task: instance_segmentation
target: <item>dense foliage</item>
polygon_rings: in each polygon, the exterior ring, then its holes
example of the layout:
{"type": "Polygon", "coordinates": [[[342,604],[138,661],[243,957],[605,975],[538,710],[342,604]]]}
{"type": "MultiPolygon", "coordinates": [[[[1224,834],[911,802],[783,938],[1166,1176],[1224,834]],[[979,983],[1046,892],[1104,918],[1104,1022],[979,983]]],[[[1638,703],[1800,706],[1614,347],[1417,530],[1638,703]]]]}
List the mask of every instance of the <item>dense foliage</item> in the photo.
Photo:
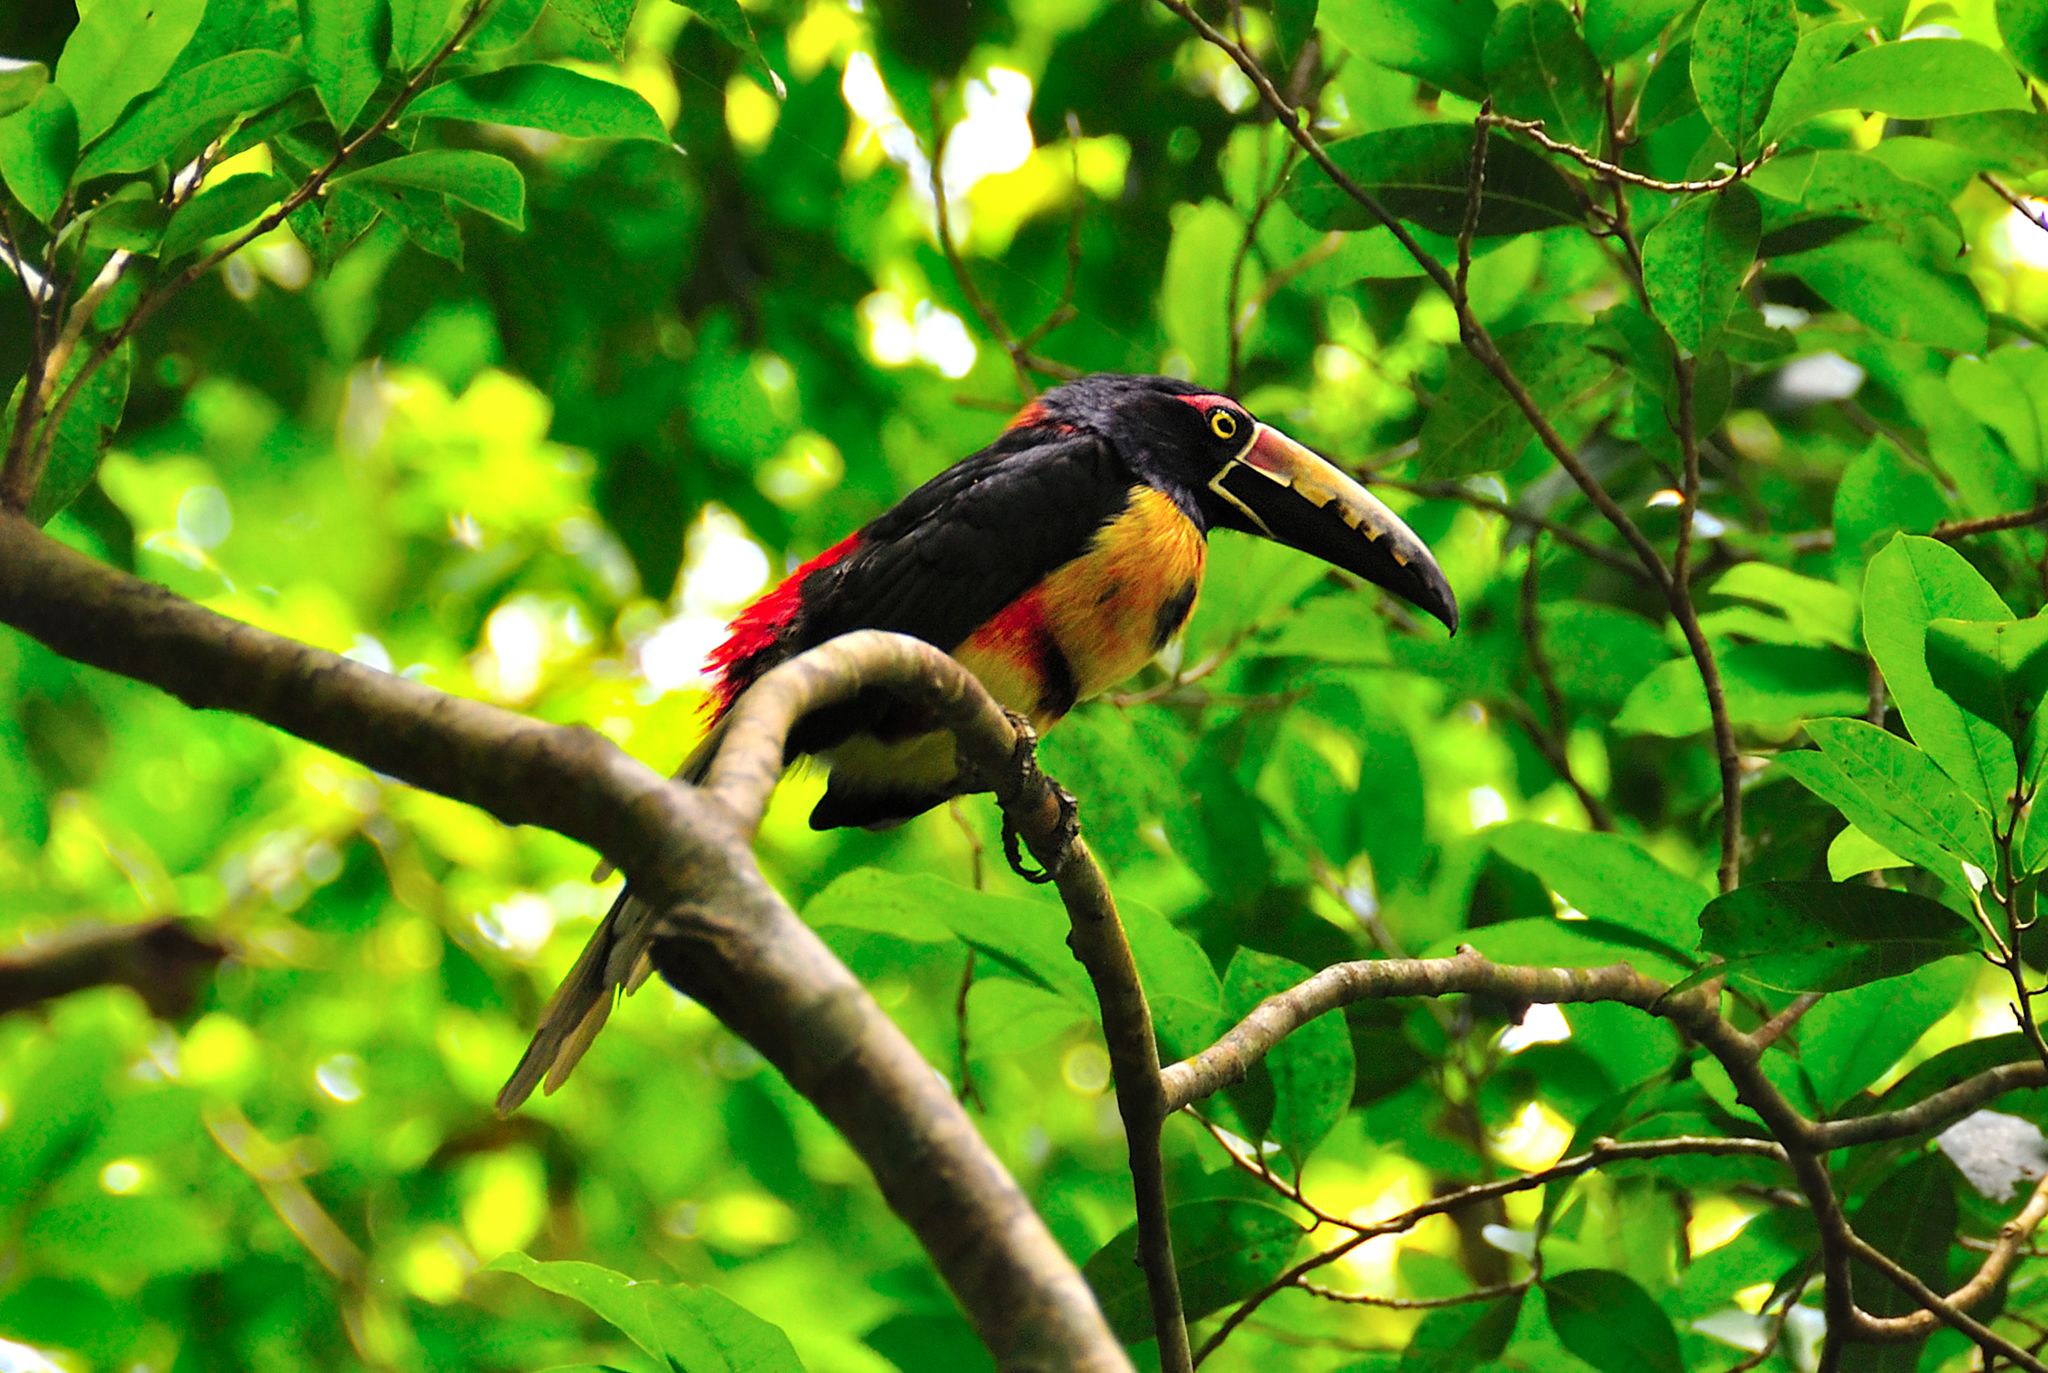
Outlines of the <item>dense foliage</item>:
{"type": "MultiPolygon", "coordinates": [[[[1710,964],[1783,1100],[1815,1120],[1888,1112],[2007,1064],[1994,1111],[1819,1154],[1854,1232],[1941,1293],[1968,1279],[2048,1159],[2048,1048],[2034,1024],[2031,928],[2048,827],[2031,825],[2048,671],[2047,513],[2048,217],[2024,197],[2048,150],[2044,0],[1321,0],[1183,10],[1137,0],[692,0],[79,0],[29,0],[0,15],[0,374],[15,384],[4,491],[65,541],[224,612],[458,693],[593,727],[664,768],[697,737],[702,654],[746,599],[993,433],[1033,389],[1068,371],[1171,371],[1213,384],[1374,480],[1439,554],[1465,609],[1457,639],[1296,553],[1221,535],[1187,635],[1123,692],[1085,706],[1043,743],[1117,889],[1169,1060],[1198,1051],[1263,998],[1341,960],[1477,951],[1500,964],[1631,965],[1674,984],[1710,964]]],[[[0,1020],[0,1366],[81,1368],[966,1369],[987,1356],[844,1142],[741,1042],[658,983],[627,1003],[564,1092],[501,1121],[490,1105],[546,994],[610,899],[579,846],[497,823],[245,720],[200,713],[0,635],[0,928],[31,967],[61,933],[174,917],[230,954],[63,996],[0,1020]]],[[[1306,1025],[1240,1085],[1169,1121],[1165,1157],[1187,1304],[1217,1368],[1811,1368],[1821,1331],[1825,1222],[1763,1140],[1771,1134],[1721,1057],[1639,1007],[1453,997],[1366,1000],[1306,1025]],[[1541,1186],[1460,1191],[1594,1151],[1541,1186]],[[1698,1143],[1609,1160],[1601,1140],[1698,1143]]],[[[983,797],[885,834],[809,832],[818,779],[796,773],[767,821],[760,861],[951,1081],[1131,1341],[1150,1334],[1107,1058],[1058,905],[1009,874],[983,797]]],[[[2048,1289],[2024,1256],[1967,1310],[2027,1348],[2048,1328],[2048,1289]]],[[[1951,1323],[1846,1354],[1852,1368],[1980,1368],[1972,1338],[1951,1323]]],[[[1849,1267],[1870,1316],[1919,1308],[1865,1256],[1849,1267]]]]}

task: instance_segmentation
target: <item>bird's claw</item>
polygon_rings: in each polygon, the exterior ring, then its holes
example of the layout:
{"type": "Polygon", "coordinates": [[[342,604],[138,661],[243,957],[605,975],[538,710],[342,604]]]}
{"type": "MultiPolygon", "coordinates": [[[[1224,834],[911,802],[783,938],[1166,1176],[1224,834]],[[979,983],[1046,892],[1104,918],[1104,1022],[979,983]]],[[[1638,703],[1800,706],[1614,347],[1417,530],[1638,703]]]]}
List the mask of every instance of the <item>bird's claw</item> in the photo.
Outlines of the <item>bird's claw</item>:
{"type": "Polygon", "coordinates": [[[1044,776],[1037,763],[1035,753],[1037,732],[1026,716],[1005,710],[1016,736],[1014,758],[1021,792],[1034,780],[1043,781],[1055,798],[1059,812],[1053,831],[1053,862],[1046,867],[1036,868],[1029,865],[1022,852],[1021,838],[1008,813],[1004,812],[1002,833],[1005,855],[1013,871],[1028,882],[1042,884],[1054,881],[1055,872],[1079,834],[1078,803],[1069,792],[1044,776]]]}

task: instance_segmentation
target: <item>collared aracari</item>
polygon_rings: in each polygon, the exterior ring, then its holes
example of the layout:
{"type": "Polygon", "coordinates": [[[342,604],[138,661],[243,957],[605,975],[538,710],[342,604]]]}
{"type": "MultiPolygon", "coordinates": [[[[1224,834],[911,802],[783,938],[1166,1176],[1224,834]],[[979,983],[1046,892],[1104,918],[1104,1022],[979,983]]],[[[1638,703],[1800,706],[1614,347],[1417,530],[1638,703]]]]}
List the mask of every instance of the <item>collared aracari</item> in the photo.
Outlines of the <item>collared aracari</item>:
{"type": "MultiPolygon", "coordinates": [[[[1043,731],[1084,700],[1134,674],[1176,634],[1192,611],[1202,579],[1210,529],[1256,533],[1354,573],[1397,594],[1456,631],[1458,607],[1439,566],[1415,533],[1349,475],[1220,394],[1170,378],[1101,374],[1062,385],[1027,405],[989,446],[936,475],[871,523],[801,566],[733,620],[729,638],[711,655],[713,731],[678,776],[701,781],[717,743],[719,723],[746,687],[784,660],[846,632],[870,627],[913,635],[950,652],[1003,704],[1043,731]]],[[[921,813],[961,792],[952,738],[878,690],[810,717],[790,736],[790,754],[814,754],[830,766],[828,787],[809,818],[813,828],[885,827],[921,813]]],[[[515,1108],[545,1076],[548,1091],[559,1085],[604,1021],[616,989],[633,990],[647,975],[651,912],[624,892],[543,1013],[536,1037],[498,1100],[501,1111],[515,1108]]]]}

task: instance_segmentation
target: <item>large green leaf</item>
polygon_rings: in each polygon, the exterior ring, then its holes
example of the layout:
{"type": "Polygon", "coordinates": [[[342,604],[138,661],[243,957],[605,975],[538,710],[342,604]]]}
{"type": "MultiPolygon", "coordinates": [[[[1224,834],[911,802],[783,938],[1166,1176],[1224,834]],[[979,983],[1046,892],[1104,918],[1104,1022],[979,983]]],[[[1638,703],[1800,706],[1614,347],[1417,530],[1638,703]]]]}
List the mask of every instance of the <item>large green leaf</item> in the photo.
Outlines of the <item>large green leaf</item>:
{"type": "Polygon", "coordinates": [[[575,1301],[613,1325],[662,1366],[697,1373],[801,1373],[803,1366],[784,1332],[709,1287],[633,1279],[587,1262],[539,1262],[515,1251],[500,1255],[485,1270],[515,1274],[541,1288],[575,1301]]]}
{"type": "Polygon", "coordinates": [[[49,71],[46,65],[40,62],[0,57],[0,119],[10,116],[26,106],[48,85],[49,71]]]}
{"type": "Polygon", "coordinates": [[[1901,717],[1916,743],[1988,813],[2001,813],[2018,779],[2011,745],[1997,727],[1975,717],[1935,685],[1926,662],[1927,625],[1935,619],[2010,621],[2012,614],[1993,589],[1959,552],[1936,540],[1900,534],[1871,561],[1864,582],[1864,636],[1901,717]]]}
{"type": "Polygon", "coordinates": [[[1836,991],[1906,974],[1937,959],[1975,952],[1980,940],[1970,923],[1938,903],[1916,894],[1853,883],[1777,881],[1752,884],[1714,898],[1700,917],[1702,951],[1725,959],[1724,971],[1734,979],[1786,991],[1836,991]]]}
{"type": "MultiPolygon", "coordinates": [[[[1952,1165],[1939,1155],[1929,1154],[1912,1159],[1876,1188],[1851,1215],[1855,1232],[1936,1291],[1947,1291],[1951,1285],[1949,1262],[1959,1220],[1952,1165]]],[[[1851,1260],[1850,1279],[1856,1304],[1880,1317],[1902,1316],[1920,1309],[1919,1303],[1885,1274],[1860,1261],[1851,1260]]],[[[1871,1373],[1913,1373],[1927,1340],[1923,1339],[1882,1349],[1880,1357],[1866,1360],[1871,1373]]]]}
{"type": "MultiPolygon", "coordinates": [[[[68,505],[91,483],[106,448],[120,422],[128,396],[133,356],[133,345],[124,343],[94,372],[62,416],[54,439],[47,435],[47,418],[37,429],[41,441],[49,443],[49,456],[27,514],[33,522],[43,524],[68,505]]],[[[55,395],[62,395],[89,360],[91,349],[81,348],[73,355],[62,374],[55,395]]],[[[0,424],[0,433],[11,434],[27,383],[25,378],[14,390],[0,424]]]]}
{"type": "Polygon", "coordinates": [[[333,178],[330,187],[385,186],[434,192],[475,209],[516,229],[524,225],[524,180],[516,164],[492,154],[463,150],[432,150],[405,155],[333,178]]]}
{"type": "MultiPolygon", "coordinates": [[[[1473,137],[1471,126],[1457,123],[1433,123],[1381,130],[1332,143],[1325,149],[1335,165],[1356,185],[1375,196],[1390,214],[1434,232],[1450,235],[1460,232],[1466,215],[1473,137]]],[[[1583,206],[1570,181],[1550,163],[1505,135],[1490,138],[1476,232],[1478,236],[1512,235],[1579,222],[1583,206]]],[[[1313,162],[1305,162],[1289,176],[1286,202],[1305,221],[1318,229],[1371,229],[1381,222],[1313,162]]]]}
{"type": "Polygon", "coordinates": [[[198,29],[207,0],[101,0],[82,11],[79,24],[67,40],[57,65],[55,79],[76,108],[78,137],[87,143],[107,129],[130,101],[158,86],[198,29]]]}
{"type": "MultiPolygon", "coordinates": [[[[1303,1227],[1287,1212],[1261,1201],[1211,1197],[1170,1206],[1168,1214],[1185,1313],[1190,1320],[1198,1319],[1261,1287],[1284,1268],[1302,1239],[1303,1227]]],[[[1152,1332],[1151,1308],[1138,1256],[1135,1224],[1119,1233],[1089,1258],[1082,1269],[1113,1331],[1128,1343],[1148,1338],[1152,1332]]]]}
{"type": "Polygon", "coordinates": [[[1959,356],[1950,368],[1947,380],[1949,391],[1970,414],[1997,432],[2018,466],[2033,475],[2048,469],[2048,417],[2042,410],[2048,403],[2048,354],[2039,348],[2006,345],[1981,358],[1959,356]]]}
{"type": "Polygon", "coordinates": [[[629,87],[546,64],[527,64],[442,83],[421,94],[407,109],[407,118],[454,118],[528,127],[575,137],[667,140],[668,135],[653,107],[629,87]]]}
{"type": "Polygon", "coordinates": [[[0,121],[0,180],[40,222],[48,223],[57,211],[76,164],[78,149],[78,123],[70,98],[61,87],[47,86],[22,110],[0,121]]]}
{"type": "Polygon", "coordinates": [[[674,0],[707,23],[728,43],[739,51],[748,70],[763,87],[779,97],[784,93],[783,83],[768,65],[751,23],[738,0],[674,0]]]}
{"type": "MultiPolygon", "coordinates": [[[[1867,696],[1867,682],[1859,665],[1848,655],[1834,650],[1759,642],[1722,650],[1717,655],[1727,712],[1734,723],[1784,729],[1816,716],[1847,714],[1860,709],[1867,696]]],[[[1678,738],[1704,733],[1712,727],[1709,705],[1696,662],[1689,656],[1669,660],[1637,685],[1612,723],[1619,732],[1678,738]]]]}
{"type": "Polygon", "coordinates": [[[448,35],[459,4],[466,5],[471,0],[388,0],[390,15],[389,63],[397,71],[409,74],[422,66],[443,44],[448,35]]]}
{"type": "MultiPolygon", "coordinates": [[[[1453,477],[1510,467],[1534,435],[1525,413],[1487,370],[1462,352],[1453,356],[1444,384],[1434,401],[1418,437],[1420,467],[1431,477],[1453,477]]],[[[1612,361],[1588,347],[1590,329],[1582,324],[1546,323],[1520,330],[1499,340],[1502,354],[1538,406],[1557,424],[1565,411],[1605,382],[1614,372],[1612,361]]]]}
{"type": "Polygon", "coordinates": [[[1935,684],[1972,715],[1997,727],[2012,743],[2021,775],[2030,783],[2040,767],[2043,753],[2040,708],[2048,692],[2048,616],[2038,615],[2027,620],[1984,623],[1940,618],[1929,623],[1926,642],[1929,672],[1935,684]]]}
{"type": "Polygon", "coordinates": [[[1691,52],[1691,77],[1700,108],[1712,128],[1746,161],[1760,146],[1758,135],[1780,76],[1785,72],[1798,41],[1797,11],[1790,0],[1705,0],[1694,28],[1691,52]]]}
{"type": "Polygon", "coordinates": [[[207,239],[245,227],[256,221],[264,211],[286,199],[294,188],[291,182],[273,173],[242,173],[211,185],[173,214],[160,246],[160,257],[167,263],[201,246],[207,239]]]}
{"type": "Polygon", "coordinates": [[[1360,58],[1407,73],[1476,100],[1485,94],[1483,49],[1496,9],[1490,0],[1322,0],[1319,25],[1360,58]]]}
{"type": "MultiPolygon", "coordinates": [[[[1352,1044],[1342,1014],[1333,1012],[1312,1020],[1281,1041],[1261,1062],[1273,1089],[1270,1135],[1294,1162],[1298,1174],[1304,1160],[1341,1120],[1351,1101],[1356,1066],[1352,1044]]],[[[1311,970],[1296,963],[1249,948],[1240,948],[1232,958],[1223,983],[1224,1001],[1232,1018],[1242,1018],[1267,997],[1282,992],[1310,978],[1311,970]]]]}
{"type": "Polygon", "coordinates": [[[1938,268],[1919,251],[1902,249],[1897,235],[1885,225],[1868,225],[1844,234],[1820,247],[1783,258],[1783,269],[1797,276],[1834,307],[1867,326],[1880,337],[1960,352],[1982,351],[1988,339],[1988,323],[1982,299],[1966,276],[1938,268]]]}
{"type": "Polygon", "coordinates": [[[2040,0],[1996,0],[1995,9],[1999,27],[2009,53],[2024,72],[2037,79],[2048,79],[2048,4],[2040,0]]]}
{"type": "Polygon", "coordinates": [[[1817,114],[1840,109],[1880,112],[1904,119],[1926,119],[1996,110],[2029,108],[2023,84],[2004,57],[1981,44],[1963,39],[1930,37],[1872,46],[1852,53],[1818,74],[1795,109],[1787,111],[1785,126],[1790,127],[1817,114]]]}
{"type": "Polygon", "coordinates": [[[86,149],[75,174],[78,180],[145,169],[212,135],[235,119],[259,113],[307,86],[311,77],[295,62],[271,52],[247,51],[227,55],[184,72],[126,112],[101,138],[86,149]]]}
{"type": "Polygon", "coordinates": [[[1606,127],[1599,65],[1571,14],[1559,0],[1523,0],[1500,11],[1484,47],[1485,72],[1496,109],[1517,118],[1541,120],[1550,135],[1586,149],[1600,149],[1606,127]]]}
{"type": "Polygon", "coordinates": [[[1637,1282],[1621,1272],[1602,1269],[1582,1269],[1545,1276],[1542,1285],[1551,1325],[1567,1350],[1603,1373],[1684,1373],[1685,1365],[1671,1320],[1637,1282]]]}
{"type": "Polygon", "coordinates": [[[1611,64],[1633,55],[1651,42],[1671,23],[1691,8],[1691,0],[1587,0],[1584,10],[1585,39],[1598,60],[1611,64]]]}
{"type": "Polygon", "coordinates": [[[1690,199],[1649,232],[1642,245],[1644,285],[1654,311],[1675,342],[1690,355],[1702,353],[1730,313],[1745,275],[1754,263],[1761,229],[1761,214],[1755,194],[1739,183],[1715,195],[1690,199]]]}
{"type": "Polygon", "coordinates": [[[1618,835],[1569,830],[1532,822],[1513,822],[1491,827],[1484,835],[1502,857],[1537,874],[1551,890],[1584,915],[1611,921],[1654,938],[1682,957],[1695,941],[1698,918],[1710,895],[1703,887],[1673,872],[1628,838],[1618,835]]]}
{"type": "Polygon", "coordinates": [[[389,33],[390,11],[388,0],[299,0],[305,60],[321,100],[337,130],[350,128],[380,83],[389,33]]]}
{"type": "Polygon", "coordinates": [[[597,38],[615,57],[623,54],[637,0],[549,0],[549,8],[574,22],[597,38]]]}
{"type": "Polygon", "coordinates": [[[1782,754],[1778,762],[1811,790],[1834,805],[1859,828],[1897,854],[1952,879],[1959,859],[1989,872],[1994,866],[1989,846],[1988,817],[1979,803],[1963,793],[1926,753],[1905,740],[1860,720],[1835,718],[1810,721],[1806,730],[1820,747],[1819,753],[1782,754]]]}
{"type": "MultiPolygon", "coordinates": [[[[1195,939],[1151,907],[1129,900],[1120,903],[1119,912],[1140,978],[1152,1010],[1155,1032],[1160,1041],[1162,1057],[1170,1059],[1189,1056],[1212,1043],[1224,1029],[1224,993],[1211,962],[1195,939]]],[[[1041,907],[1040,920],[1049,922],[1066,948],[1067,921],[1059,910],[1041,907]]],[[[1091,990],[1088,1005],[1096,1005],[1091,990]]]]}
{"type": "Polygon", "coordinates": [[[1196,206],[1182,207],[1175,216],[1160,290],[1159,315],[1169,343],[1188,356],[1195,377],[1213,378],[1221,385],[1228,361],[1228,331],[1232,327],[1229,272],[1218,267],[1231,261],[1246,232],[1243,218],[1221,201],[1209,199],[1196,206]]]}

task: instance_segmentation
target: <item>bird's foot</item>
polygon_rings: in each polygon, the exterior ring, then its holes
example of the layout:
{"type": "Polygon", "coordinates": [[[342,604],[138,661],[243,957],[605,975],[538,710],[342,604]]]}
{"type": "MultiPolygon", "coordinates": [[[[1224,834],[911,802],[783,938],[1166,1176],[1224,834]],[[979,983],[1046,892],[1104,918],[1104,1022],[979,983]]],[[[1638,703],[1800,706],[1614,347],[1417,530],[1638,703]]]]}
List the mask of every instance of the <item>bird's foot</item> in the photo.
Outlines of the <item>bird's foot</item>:
{"type": "Polygon", "coordinates": [[[1029,791],[1033,781],[1042,782],[1051,793],[1058,807],[1058,817],[1054,825],[1051,844],[1052,860],[1045,868],[1033,868],[1025,859],[1018,830],[1005,810],[1002,833],[1005,855],[1013,871],[1029,882],[1039,885],[1054,880],[1055,873],[1079,834],[1078,803],[1071,794],[1043,774],[1036,761],[1035,752],[1037,732],[1029,720],[1018,713],[1005,711],[1017,735],[1014,757],[1020,783],[1018,791],[1029,791]]]}

